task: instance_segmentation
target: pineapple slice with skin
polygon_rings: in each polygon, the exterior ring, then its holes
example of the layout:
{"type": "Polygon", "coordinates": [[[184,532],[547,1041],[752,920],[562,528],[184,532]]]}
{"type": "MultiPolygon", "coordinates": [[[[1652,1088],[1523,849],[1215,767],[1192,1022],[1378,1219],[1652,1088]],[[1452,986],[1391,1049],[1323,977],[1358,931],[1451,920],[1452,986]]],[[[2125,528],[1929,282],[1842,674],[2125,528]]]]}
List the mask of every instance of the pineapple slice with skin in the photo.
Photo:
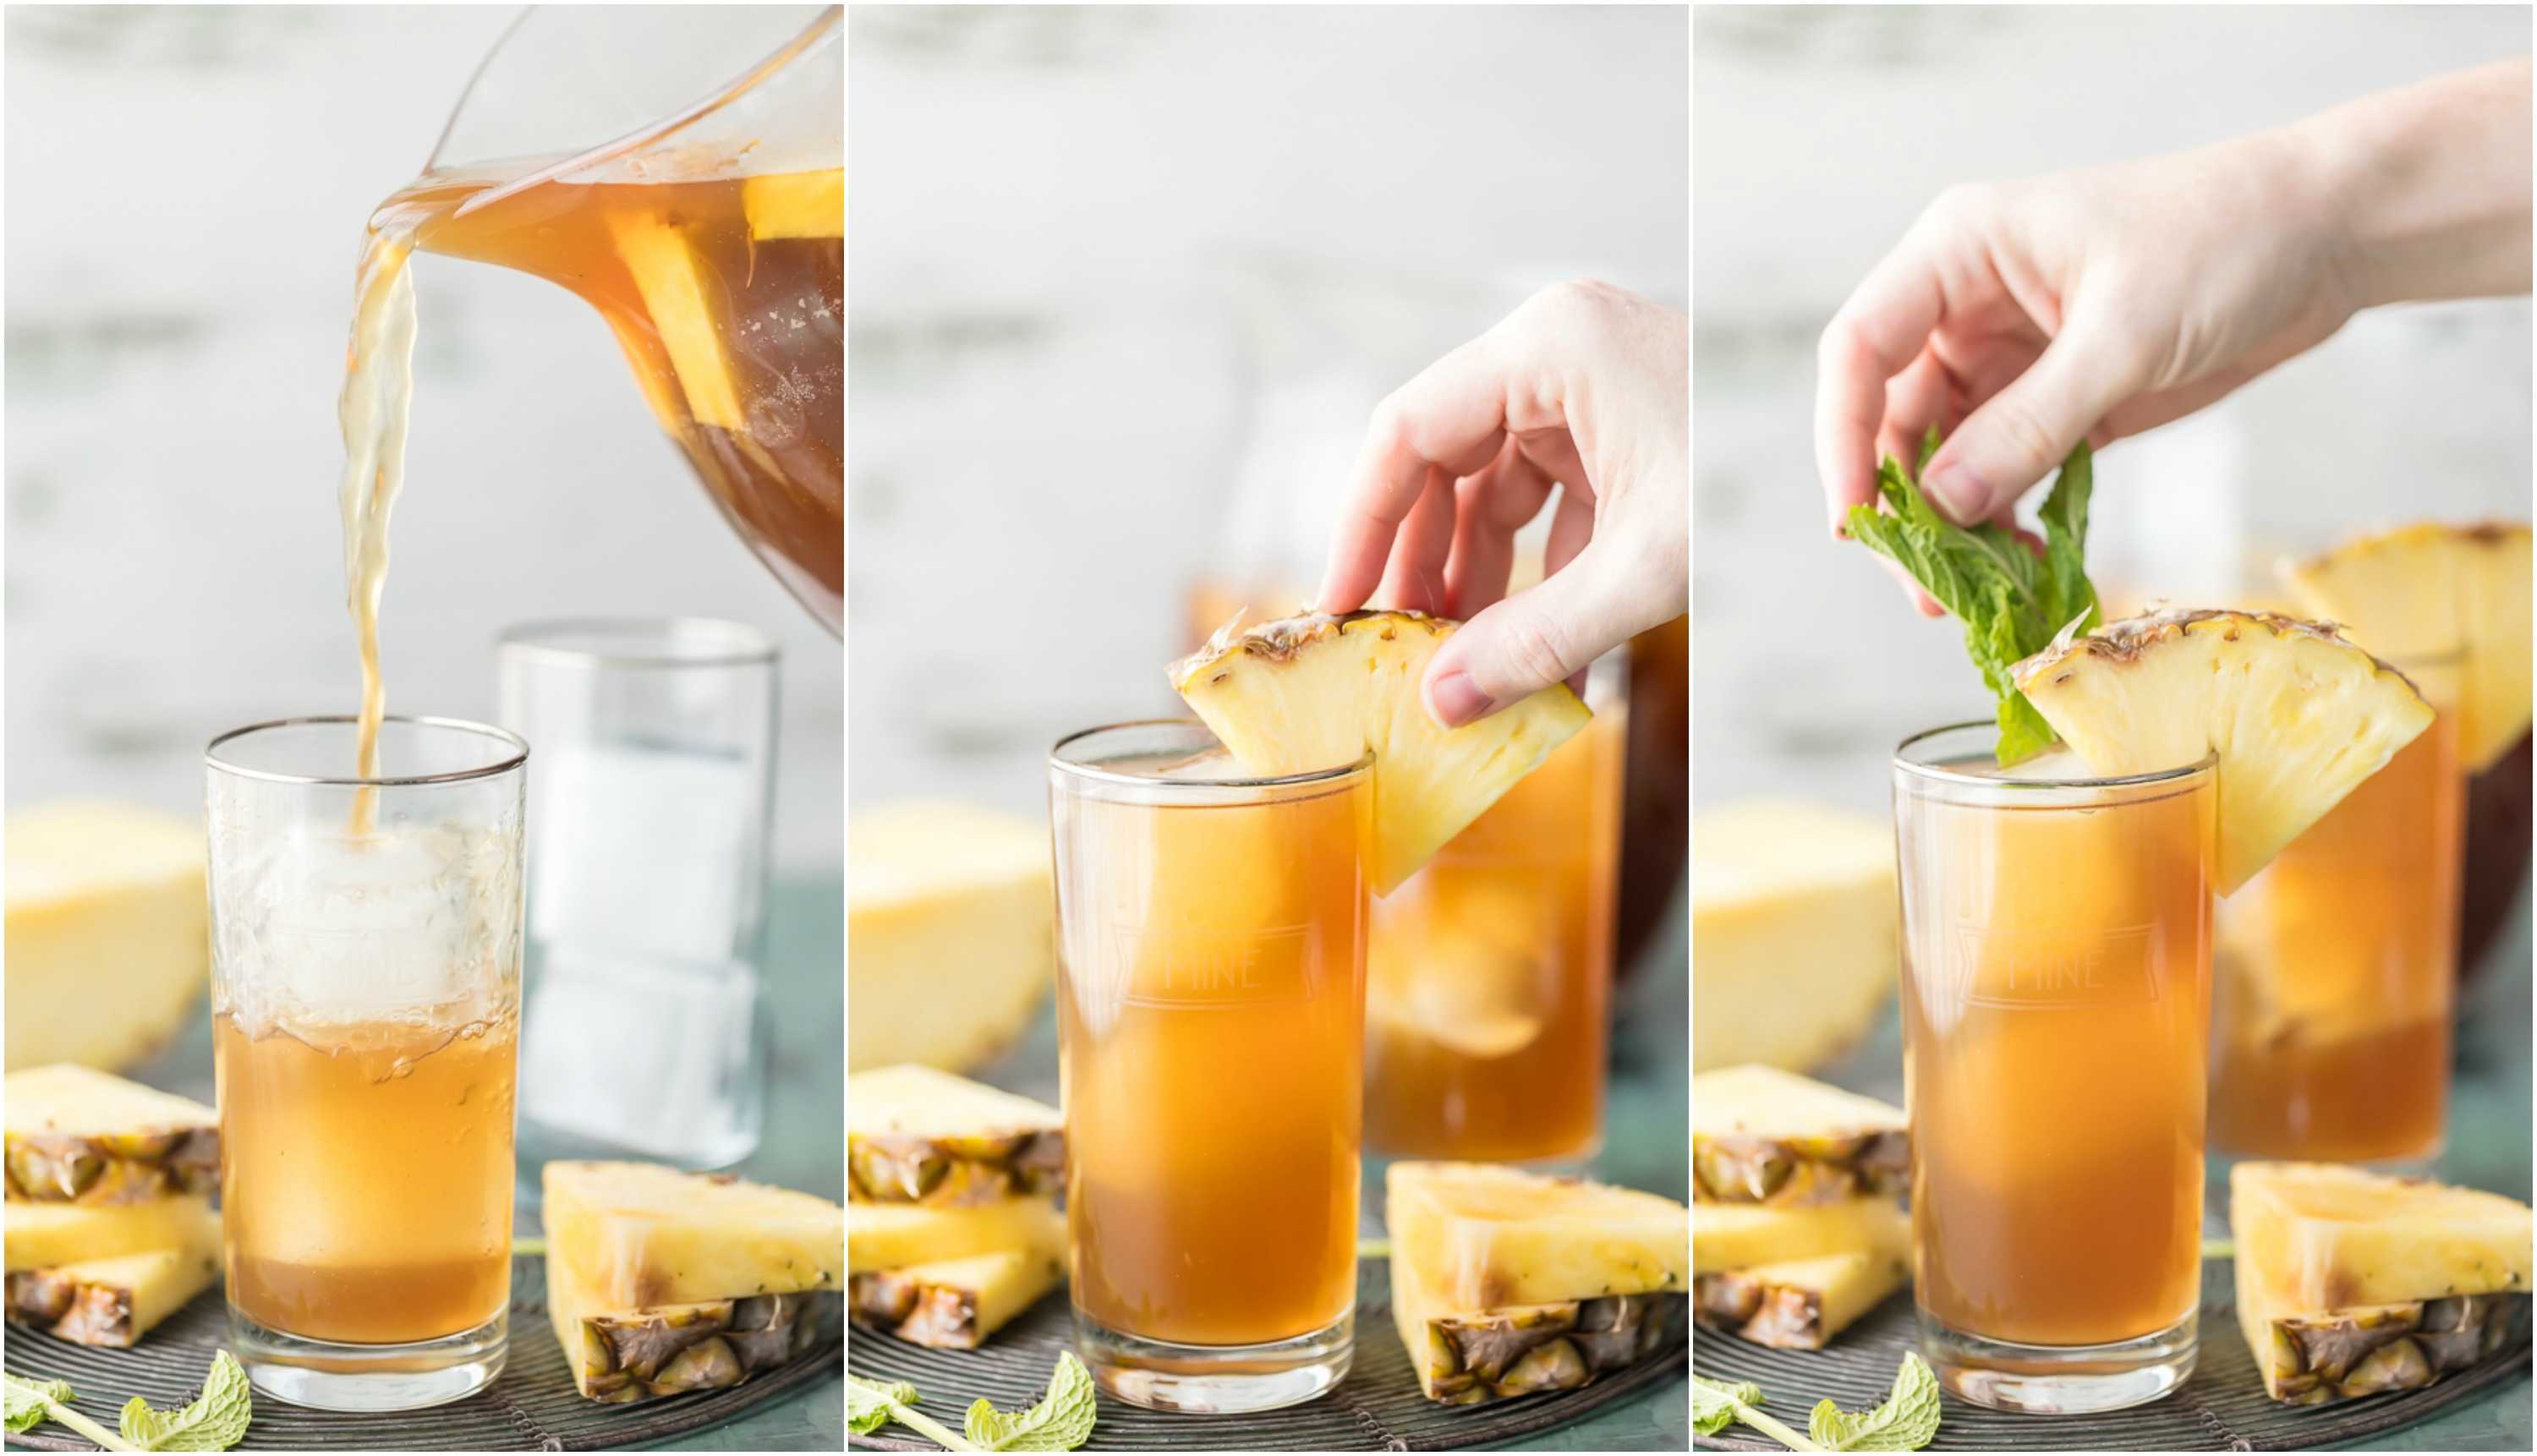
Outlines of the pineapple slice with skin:
{"type": "Polygon", "coordinates": [[[1045,1197],[1019,1197],[987,1204],[947,1207],[852,1201],[847,1206],[847,1272],[854,1274],[891,1270],[1030,1246],[1055,1215],[1053,1200],[1045,1197]]]}
{"type": "Polygon", "coordinates": [[[1702,1273],[1696,1277],[1693,1307],[1700,1322],[1777,1350],[1817,1350],[1911,1280],[1911,1260],[1906,1250],[1891,1248],[1855,1251],[1742,1269],[1702,1273]]]}
{"type": "Polygon", "coordinates": [[[989,1203],[1010,1196],[1054,1193],[1064,1176],[1063,1115],[1054,1108],[928,1067],[903,1064],[855,1074],[848,1079],[847,1141],[853,1196],[874,1201],[957,1205],[989,1203]]]}
{"type": "Polygon", "coordinates": [[[943,1350],[975,1350],[996,1330],[1033,1305],[1067,1277],[1062,1217],[1053,1217],[1059,1231],[1056,1242],[897,1269],[857,1273],[851,1277],[850,1307],[857,1322],[884,1330],[909,1343],[943,1350]]]}
{"type": "Polygon", "coordinates": [[[197,1236],[204,1220],[211,1217],[209,1197],[190,1193],[132,1204],[68,1204],[11,1200],[5,1204],[5,1263],[7,1272],[49,1268],[186,1246],[197,1236]]]}
{"type": "Polygon", "coordinates": [[[1698,1274],[1737,1271],[1858,1251],[1899,1252],[1910,1249],[1911,1218],[1893,1198],[1861,1197],[1835,1203],[1793,1206],[1737,1204],[1699,1199],[1692,1207],[1693,1270],[1698,1274]]]}
{"type": "Polygon", "coordinates": [[[1339,615],[1306,613],[1237,631],[1239,617],[1169,670],[1173,686],[1247,771],[1268,778],[1344,767],[1373,750],[1375,827],[1370,879],[1374,893],[1387,896],[1591,719],[1589,710],[1567,686],[1553,685],[1488,718],[1449,730],[1427,716],[1418,684],[1436,650],[1460,623],[1416,611],[1362,610],[1339,615]]]}
{"type": "Polygon", "coordinates": [[[219,1277],[221,1266],[220,1216],[195,1200],[187,1201],[192,1221],[181,1245],[44,1268],[12,1271],[6,1275],[7,1317],[73,1343],[104,1348],[129,1348],[155,1326],[192,1300],[219,1277]]]}
{"type": "Polygon", "coordinates": [[[1684,1300],[1680,1293],[1646,1293],[1478,1309],[1458,1308],[1411,1263],[1397,1257],[1390,1261],[1391,1298],[1396,1326],[1427,1398],[1449,1405],[1470,1405],[1538,1392],[1578,1388],[1655,1353],[1679,1320],[1684,1300]]]}
{"type": "Polygon", "coordinates": [[[2191,765],[2216,752],[2217,824],[2215,890],[2232,894],[2433,722],[2434,711],[2407,679],[2326,627],[2260,612],[2190,609],[2123,619],[2085,637],[2065,638],[2012,669],[2019,689],[2093,772],[2107,777],[2153,773],[2191,765]]]}
{"type": "Polygon", "coordinates": [[[2398,662],[2460,654],[2463,682],[2458,706],[2461,761],[2472,774],[2488,768],[2528,731],[2531,721],[2531,530],[2524,524],[2487,523],[2468,526],[2421,523],[2352,540],[2324,554],[2281,566],[2281,576],[2309,611],[2335,620],[2361,647],[2398,662]]]}
{"type": "Polygon", "coordinates": [[[818,1291],[801,1291],[627,1309],[607,1308],[568,1266],[549,1259],[547,1296],[551,1324],[564,1352],[578,1391],[588,1399],[609,1404],[629,1404],[690,1391],[724,1389],[787,1362],[816,1343],[822,1306],[836,1296],[818,1291]]]}
{"type": "Polygon", "coordinates": [[[2308,1313],[2478,1295],[2530,1292],[2533,1223],[2528,1205],[2500,1195],[2329,1164],[2241,1163],[2232,1170],[2230,1214],[2242,1293],[2269,1311],[2308,1313]]]}
{"type": "Polygon", "coordinates": [[[1433,1289],[1441,1305],[1465,1310],[1571,1301],[1628,1295],[1688,1290],[1686,1209],[1681,1203],[1654,1194],[1489,1165],[1402,1162],[1386,1171],[1386,1217],[1396,1265],[1406,1264],[1433,1289]]]}
{"type": "Polygon", "coordinates": [[[543,1178],[550,1277],[562,1265],[597,1308],[631,1309],[842,1288],[845,1210],[833,1202],[805,1193],[649,1164],[555,1162],[546,1166],[543,1178]]]}
{"type": "Polygon", "coordinates": [[[1695,1198],[1789,1205],[1838,1202],[1858,1195],[1899,1193],[1909,1177],[1909,1123],[1902,1109],[1772,1067],[1747,1065],[1698,1074],[1692,1088],[1695,1198]]]}
{"type": "Polygon", "coordinates": [[[2268,1395],[2287,1404],[2309,1407],[2386,1392],[2420,1389],[2499,1354],[2528,1316],[2527,1295],[2474,1295],[2309,1314],[2272,1313],[2247,1287],[2242,1274],[2239,1308],[2242,1332],[2254,1352],[2268,1395]]]}
{"type": "Polygon", "coordinates": [[[842,238],[844,222],[844,200],[842,166],[820,170],[767,174],[747,178],[743,184],[743,205],[750,236],[755,240],[842,238]]]}
{"type": "Polygon", "coordinates": [[[4,1084],[7,1197],[37,1201],[105,1204],[145,1202],[172,1194],[207,1193],[218,1184],[220,1150],[218,1113],[211,1108],[83,1066],[60,1064],[9,1073],[4,1084]]]}

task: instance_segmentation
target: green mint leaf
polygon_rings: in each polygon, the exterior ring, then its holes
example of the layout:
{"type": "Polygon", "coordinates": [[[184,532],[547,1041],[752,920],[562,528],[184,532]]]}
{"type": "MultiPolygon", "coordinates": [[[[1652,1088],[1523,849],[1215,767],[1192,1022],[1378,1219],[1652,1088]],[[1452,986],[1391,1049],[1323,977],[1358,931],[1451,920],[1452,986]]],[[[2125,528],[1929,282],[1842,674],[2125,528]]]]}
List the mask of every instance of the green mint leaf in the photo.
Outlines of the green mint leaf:
{"type": "Polygon", "coordinates": [[[897,1408],[914,1406],[919,1398],[915,1387],[905,1382],[878,1382],[849,1372],[846,1378],[850,1425],[855,1434],[868,1434],[892,1419],[897,1408]]]}
{"type": "Polygon", "coordinates": [[[1873,1410],[1856,1416],[1846,1415],[1829,1399],[1817,1403],[1809,1423],[1809,1434],[1825,1448],[1838,1451],[1918,1451],[1934,1439],[1941,1418],[1940,1389],[1933,1373],[1917,1353],[1907,1353],[1887,1401],[1873,1410]]]}
{"type": "Polygon", "coordinates": [[[979,1448],[992,1451],[1070,1451],[1082,1445],[1091,1435],[1097,1414],[1094,1382],[1078,1358],[1071,1352],[1063,1354],[1052,1376],[1049,1392],[1037,1406],[1012,1416],[1005,1416],[984,1399],[974,1402],[966,1417],[965,1433],[979,1448]]]}
{"type": "MultiPolygon", "coordinates": [[[[1880,462],[1877,484],[1880,505],[1853,506],[1846,522],[1851,537],[1897,564],[1964,626],[1967,654],[1999,703],[1996,760],[2010,766],[2054,743],[2056,734],[2014,686],[2014,665],[2049,646],[2066,626],[2086,632],[2099,622],[2099,602],[2082,565],[2093,482],[2092,456],[2083,441],[2068,457],[2041,511],[2045,544],[2041,554],[2015,530],[1987,521],[1969,529],[1948,522],[1928,501],[1911,473],[1889,456],[1880,462]]],[[[1919,466],[1924,468],[1938,447],[1934,428],[1921,441],[1919,466]]]]}
{"type": "Polygon", "coordinates": [[[1743,1410],[1762,1405],[1763,1397],[1760,1387],[1751,1383],[1733,1384],[1713,1380],[1695,1373],[1691,1378],[1695,1431],[1702,1435],[1713,1435],[1738,1420],[1743,1410]]]}
{"type": "Polygon", "coordinates": [[[1937,425],[1931,424],[1925,431],[1913,472],[1916,478],[1924,472],[1929,462],[1940,447],[1942,436],[1937,425]]]}
{"type": "Polygon", "coordinates": [[[0,1388],[5,1388],[5,1423],[8,1433],[22,1433],[48,1419],[52,1408],[57,1405],[66,1407],[74,1394],[72,1387],[65,1381],[34,1381],[13,1374],[0,1373],[0,1388]]]}
{"type": "Polygon", "coordinates": [[[243,1438],[251,1418],[251,1385],[242,1368],[227,1350],[218,1353],[199,1396],[189,1404],[167,1414],[154,1411],[142,1398],[132,1398],[122,1410],[120,1425],[123,1436],[138,1449],[149,1451],[222,1451],[235,1445],[243,1438]]]}

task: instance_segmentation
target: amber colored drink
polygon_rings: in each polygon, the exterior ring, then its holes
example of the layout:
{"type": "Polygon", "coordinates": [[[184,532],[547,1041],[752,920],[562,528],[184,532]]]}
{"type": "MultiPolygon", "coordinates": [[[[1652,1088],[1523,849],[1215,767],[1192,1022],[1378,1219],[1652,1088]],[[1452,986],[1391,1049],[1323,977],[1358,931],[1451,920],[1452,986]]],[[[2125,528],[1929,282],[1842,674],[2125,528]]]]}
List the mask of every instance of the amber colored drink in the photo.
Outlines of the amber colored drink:
{"type": "Polygon", "coordinates": [[[250,1035],[227,1013],[216,1018],[215,1053],[224,1125],[223,1195],[228,1299],[257,1323],[297,1336],[355,1344],[394,1344],[433,1339],[483,1326],[506,1307],[509,1290],[516,1054],[514,1023],[433,1027],[383,1023],[250,1035]]]}
{"type": "Polygon", "coordinates": [[[1103,1384],[1142,1403],[1218,1410],[1260,1407],[1216,1387],[1188,1402],[1115,1382],[1122,1347],[1140,1341],[1181,1350],[1241,1350],[1335,1333],[1336,1371],[1343,1370],[1356,1286],[1369,779],[1361,765],[1266,788],[1236,786],[1221,752],[1192,760],[1188,749],[1208,739],[1192,724],[1099,729],[1062,744],[1051,775],[1059,901],[1061,1071],[1069,1146],[1067,1185],[1078,1341],[1103,1384]],[[1157,732],[1181,734],[1175,753],[1102,752],[1101,735],[1122,734],[1128,750],[1151,748],[1157,732]],[[1069,744],[1088,744],[1090,771],[1066,759],[1069,744]]]}
{"type": "MultiPolygon", "coordinates": [[[[2022,765],[2012,781],[1983,759],[1939,757],[1913,764],[1908,743],[1895,768],[1895,806],[1901,873],[1905,1068],[1910,1111],[1917,1296],[1933,1365],[1958,1392],[2015,1409],[2095,1410],[2156,1397],[2189,1371],[2199,1291],[2215,787],[2206,767],[2136,781],[2088,782],[2074,763],[2022,765]],[[1983,1353],[2006,1345],[2090,1356],[2003,1391],[1983,1353]],[[2158,1347],[2132,1356],[2109,1349],[2141,1340],[2158,1347]],[[1968,1369],[1993,1384],[1968,1386],[1968,1369]]],[[[1990,727],[1968,730],[1951,730],[1987,748],[1990,727]]]]}
{"type": "Polygon", "coordinates": [[[2462,795],[2455,720],[2446,713],[2293,844],[2224,907],[2217,963],[2212,1138],[2223,1152],[2270,1159],[2411,1163],[2432,1158],[2442,1146],[2446,1111],[2462,848],[2462,795]]]}
{"type": "Polygon", "coordinates": [[[1391,895],[1376,901],[1368,961],[1366,1137],[1377,1149],[1399,1156],[1467,1161],[1569,1161],[1591,1156],[1599,1144],[1605,1080],[1615,874],[1626,710],[1610,705],[1391,895]]]}

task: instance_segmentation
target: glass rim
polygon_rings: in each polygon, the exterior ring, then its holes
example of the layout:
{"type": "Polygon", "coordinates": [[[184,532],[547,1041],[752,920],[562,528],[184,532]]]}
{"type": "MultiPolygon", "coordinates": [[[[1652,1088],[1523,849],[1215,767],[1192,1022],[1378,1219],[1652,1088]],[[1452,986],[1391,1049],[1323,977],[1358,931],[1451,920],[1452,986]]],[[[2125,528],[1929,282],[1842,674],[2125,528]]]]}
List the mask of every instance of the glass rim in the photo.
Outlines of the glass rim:
{"type": "Polygon", "coordinates": [[[772,635],[747,623],[722,618],[677,615],[656,617],[619,616],[539,618],[505,627],[495,638],[496,652],[562,664],[590,666],[664,669],[746,666],[776,664],[781,653],[772,635]],[[686,654],[657,646],[649,651],[565,647],[544,639],[580,631],[596,636],[648,634],[653,643],[686,631],[723,636],[731,641],[722,649],[686,654]]]}
{"type": "Polygon", "coordinates": [[[1081,729],[1062,736],[1051,747],[1046,758],[1051,769],[1092,782],[1182,791],[1281,789],[1332,783],[1370,773],[1376,756],[1370,748],[1349,764],[1287,775],[1254,778],[1184,780],[1119,772],[1063,757],[1069,745],[1105,733],[1140,728],[1191,727],[1214,736],[1203,721],[1192,716],[1122,721],[1081,729]]]}
{"type": "Polygon", "coordinates": [[[2178,782],[2216,771],[2219,756],[2216,749],[2208,749],[2201,758],[2190,764],[2127,775],[2064,779],[2020,778],[2010,774],[1971,774],[1907,757],[1914,746],[1947,733],[1995,728],[1995,720],[1971,720],[1931,728],[1907,736],[1894,748],[1889,764],[1898,772],[1936,783],[1995,789],[2093,790],[2146,787],[2178,782]]]}
{"type": "Polygon", "coordinates": [[[433,716],[385,715],[380,722],[465,732],[508,744],[516,751],[489,764],[426,775],[377,777],[302,775],[253,768],[222,758],[219,751],[224,744],[262,732],[286,728],[336,725],[358,726],[358,715],[335,714],[293,717],[251,724],[220,733],[208,742],[202,754],[207,768],[239,779],[302,787],[355,788],[407,788],[439,786],[498,777],[523,767],[530,756],[530,746],[522,736],[498,727],[470,720],[433,716]]]}

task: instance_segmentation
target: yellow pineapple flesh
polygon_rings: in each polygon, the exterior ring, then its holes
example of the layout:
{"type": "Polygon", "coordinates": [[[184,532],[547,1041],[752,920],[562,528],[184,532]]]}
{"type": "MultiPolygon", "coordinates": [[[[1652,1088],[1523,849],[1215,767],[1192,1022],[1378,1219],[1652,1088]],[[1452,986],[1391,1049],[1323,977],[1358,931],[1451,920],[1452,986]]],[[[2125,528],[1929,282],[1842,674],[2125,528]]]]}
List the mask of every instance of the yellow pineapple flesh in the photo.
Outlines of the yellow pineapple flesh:
{"type": "Polygon", "coordinates": [[[1341,615],[1307,614],[1270,621],[1240,631],[1230,622],[1197,653],[1171,665],[1172,685],[1246,771],[1259,777],[1279,777],[1347,767],[1373,752],[1375,829],[1370,879],[1376,894],[1389,894],[1588,722],[1591,712],[1565,685],[1554,685],[1482,720],[1450,730],[1437,725],[1424,708],[1418,688],[1427,664],[1459,623],[1413,611],[1358,611],[1341,615]]]}
{"type": "Polygon", "coordinates": [[[1693,1267],[1698,1274],[1734,1271],[1852,1252],[1904,1250],[1910,1247],[1911,1220],[1895,1199],[1874,1196],[1850,1198],[1839,1202],[1798,1205],[1731,1203],[1703,1199],[1692,1204],[1693,1267]]]}
{"type": "Polygon", "coordinates": [[[1697,1274],[1692,1306],[1700,1322],[1774,1349],[1816,1350],[1910,1281],[1911,1261],[1906,1248],[1866,1249],[1740,1269],[1697,1274]]]}
{"type": "Polygon", "coordinates": [[[887,1331],[900,1339],[935,1349],[971,1350],[1065,1280],[1067,1267],[1062,1217],[1055,1237],[1030,1246],[895,1269],[862,1272],[851,1275],[850,1307],[857,1322],[887,1331]]]}
{"type": "Polygon", "coordinates": [[[962,1206],[893,1204],[855,1199],[847,1204],[848,1271],[854,1273],[904,1268],[1032,1245],[1052,1220],[1063,1221],[1051,1197],[1012,1197],[991,1203],[962,1206]]]}
{"type": "Polygon", "coordinates": [[[2283,578],[2311,613],[2336,620],[2359,645],[2383,658],[2402,662],[2457,655],[2460,659],[2459,754],[2470,774],[2487,768],[2528,731],[2531,720],[2531,530],[2525,524],[2492,523],[2465,526],[2420,523],[2355,539],[2323,554],[2282,567],[2283,578]]]}
{"type": "Polygon", "coordinates": [[[187,1246],[197,1237],[204,1221],[212,1217],[208,1196],[188,1193],[129,1204],[70,1204],[10,1200],[5,1205],[6,1269],[10,1272],[53,1267],[187,1246]]]}
{"type": "Polygon", "coordinates": [[[850,1176],[856,1197],[881,1202],[968,1204],[992,1202],[1008,1196],[1054,1192],[1062,1179],[1065,1151],[1062,1114],[1054,1108],[929,1067],[903,1064],[854,1074],[847,1080],[847,1133],[850,1176]]]}
{"type": "Polygon", "coordinates": [[[845,1215],[840,1205],[810,1194],[648,1164],[554,1162],[543,1171],[550,1280],[556,1265],[565,1266],[599,1307],[623,1309],[842,1288],[845,1215]]]}
{"type": "Polygon", "coordinates": [[[2232,894],[2433,722],[2434,710],[2402,675],[2323,626],[2258,612],[2195,610],[2128,618],[2056,644],[2016,666],[2016,685],[2091,771],[2111,777],[2178,770],[2215,754],[2218,807],[2215,889],[2232,894]]]}
{"type": "Polygon", "coordinates": [[[1387,1171],[1386,1220],[1392,1241],[1392,1260],[1426,1282],[1445,1308],[1478,1310],[1688,1289],[1687,1212],[1683,1204],[1659,1195],[1488,1165],[1403,1162],[1387,1171]]]}
{"type": "Polygon", "coordinates": [[[33,1269],[14,1269],[6,1275],[7,1318],[44,1331],[67,1342],[105,1348],[127,1348],[209,1287],[221,1270],[220,1219],[201,1199],[182,1199],[178,1242],[172,1246],[33,1269]]]}
{"type": "Polygon", "coordinates": [[[1772,1067],[1748,1064],[1697,1074],[1691,1088],[1695,1198],[1785,1204],[1828,1203],[1862,1195],[1899,1193],[1909,1174],[1909,1124],[1902,1109],[1772,1067]]]}

